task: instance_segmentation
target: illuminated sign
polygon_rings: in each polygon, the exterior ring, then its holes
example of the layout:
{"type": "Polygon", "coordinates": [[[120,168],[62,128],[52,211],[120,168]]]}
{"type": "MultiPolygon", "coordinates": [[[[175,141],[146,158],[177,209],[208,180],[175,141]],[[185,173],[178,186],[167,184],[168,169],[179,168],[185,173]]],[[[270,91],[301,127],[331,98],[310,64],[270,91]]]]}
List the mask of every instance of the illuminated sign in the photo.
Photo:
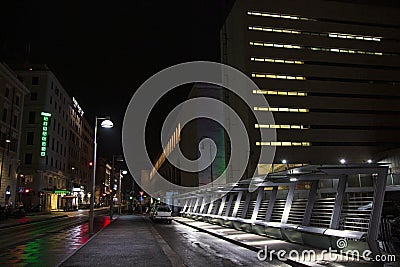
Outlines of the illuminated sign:
{"type": "Polygon", "coordinates": [[[42,126],[41,145],[40,155],[42,156],[46,156],[47,142],[48,133],[49,117],[51,117],[51,113],[45,112],[41,112],[41,116],[43,116],[42,126]]]}
{"type": "Polygon", "coordinates": [[[75,107],[80,115],[83,116],[84,112],[83,111],[79,105],[76,99],[74,97],[72,98],[74,107],[75,107]]]}
{"type": "Polygon", "coordinates": [[[70,191],[68,190],[54,190],[54,194],[61,195],[65,195],[70,194],[70,191]]]}

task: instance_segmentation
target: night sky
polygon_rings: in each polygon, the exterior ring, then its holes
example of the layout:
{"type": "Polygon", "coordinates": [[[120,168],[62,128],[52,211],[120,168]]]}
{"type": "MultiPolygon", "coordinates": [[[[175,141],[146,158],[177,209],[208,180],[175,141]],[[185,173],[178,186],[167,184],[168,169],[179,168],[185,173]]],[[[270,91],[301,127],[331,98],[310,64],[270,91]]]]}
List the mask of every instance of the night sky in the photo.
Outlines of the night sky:
{"type": "MultiPolygon", "coordinates": [[[[94,116],[110,115],[116,126],[111,132],[100,131],[99,154],[110,159],[112,154],[121,154],[121,131],[123,116],[127,105],[135,90],[147,79],[158,71],[178,63],[196,60],[220,61],[219,30],[234,0],[165,1],[145,0],[123,1],[44,1],[8,0],[1,2],[0,60],[10,65],[14,63],[45,63],[53,71],[69,94],[77,98],[89,121],[93,126],[94,116]]],[[[158,106],[166,111],[186,98],[187,89],[176,90],[175,95],[166,99],[158,106]]],[[[365,3],[399,5],[396,0],[374,1],[354,1],[365,3]]],[[[160,138],[156,130],[149,133],[148,138],[160,138]]],[[[151,148],[153,153],[160,148],[151,148]]]]}
{"type": "MultiPolygon", "coordinates": [[[[99,131],[99,154],[109,158],[113,154],[121,153],[121,129],[124,112],[133,93],[143,82],[158,71],[175,64],[195,60],[206,60],[219,61],[219,31],[223,21],[225,6],[230,0],[190,1],[156,1],[148,0],[122,1],[39,1],[13,0],[1,8],[2,29],[0,43],[1,60],[8,64],[29,62],[47,64],[58,78],[71,97],[76,97],[88,120],[93,125],[95,116],[110,115],[116,126],[112,131],[99,131]]],[[[186,97],[185,91],[179,90],[174,96],[164,100],[160,107],[166,109],[173,107],[175,102],[182,102],[186,97]]],[[[158,138],[152,131],[148,138],[158,138]]]]}

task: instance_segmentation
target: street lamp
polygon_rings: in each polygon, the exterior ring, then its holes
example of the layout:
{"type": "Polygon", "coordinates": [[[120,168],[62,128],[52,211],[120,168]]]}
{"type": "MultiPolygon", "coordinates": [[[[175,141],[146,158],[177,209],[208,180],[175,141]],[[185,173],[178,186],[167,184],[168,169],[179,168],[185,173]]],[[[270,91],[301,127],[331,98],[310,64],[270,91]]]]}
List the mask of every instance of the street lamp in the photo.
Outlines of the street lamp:
{"type": "Polygon", "coordinates": [[[112,128],[113,124],[109,117],[97,117],[96,115],[95,119],[94,136],[94,143],[93,170],[93,177],[92,182],[91,199],[90,203],[89,222],[89,233],[91,236],[94,232],[93,224],[94,218],[94,212],[95,192],[96,168],[97,148],[97,134],[98,120],[103,120],[101,123],[101,127],[104,128],[112,128]]]}
{"type": "Polygon", "coordinates": [[[121,203],[122,205],[121,200],[122,202],[121,195],[121,179],[123,176],[123,175],[127,174],[127,171],[125,170],[120,170],[119,173],[119,180],[118,197],[118,203],[119,201],[118,209],[118,213],[120,216],[121,212],[121,203]]]}

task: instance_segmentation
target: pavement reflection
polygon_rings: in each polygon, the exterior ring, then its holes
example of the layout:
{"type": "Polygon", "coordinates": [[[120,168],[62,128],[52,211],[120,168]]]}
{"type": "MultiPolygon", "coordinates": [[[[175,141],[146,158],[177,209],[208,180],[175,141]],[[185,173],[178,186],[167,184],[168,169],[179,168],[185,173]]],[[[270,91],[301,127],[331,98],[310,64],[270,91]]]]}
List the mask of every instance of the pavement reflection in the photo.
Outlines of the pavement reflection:
{"type": "MultiPolygon", "coordinates": [[[[65,258],[89,240],[88,229],[88,221],[82,224],[61,230],[52,231],[48,231],[45,235],[8,249],[0,253],[0,266],[56,266],[65,258]]],[[[108,225],[110,222],[109,216],[96,216],[94,223],[94,231],[97,232],[108,225]]],[[[35,231],[33,227],[32,231],[35,231]]]]}

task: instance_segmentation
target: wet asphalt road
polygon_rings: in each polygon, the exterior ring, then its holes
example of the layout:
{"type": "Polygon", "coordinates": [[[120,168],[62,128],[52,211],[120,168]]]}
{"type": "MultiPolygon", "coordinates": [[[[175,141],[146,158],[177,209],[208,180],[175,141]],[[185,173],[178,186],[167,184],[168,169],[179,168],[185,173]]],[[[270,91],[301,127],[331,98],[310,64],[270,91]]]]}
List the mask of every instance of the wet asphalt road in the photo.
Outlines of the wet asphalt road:
{"type": "Polygon", "coordinates": [[[153,225],[156,230],[172,249],[182,260],[185,266],[248,266],[290,266],[276,260],[272,262],[262,262],[257,259],[257,253],[242,247],[236,245],[192,228],[173,221],[170,225],[162,223],[153,223],[153,225]]]}
{"type": "MultiPolygon", "coordinates": [[[[144,266],[139,264],[145,262],[145,266],[288,266],[276,260],[272,262],[260,262],[254,252],[192,228],[173,221],[171,224],[159,223],[153,223],[146,216],[128,215],[123,215],[108,228],[103,231],[66,262],[65,266],[105,266],[107,261],[112,260],[113,266],[144,266]],[[114,258],[108,257],[107,253],[111,253],[114,258]],[[111,235],[117,238],[107,238],[111,235]],[[110,251],[110,246],[115,248],[110,251]]],[[[0,230],[0,266],[56,266],[88,241],[88,224],[85,216],[76,216],[29,224],[0,230]]],[[[108,216],[96,216],[95,223],[96,232],[108,225],[110,221],[108,216]]]]}
{"type": "MultiPolygon", "coordinates": [[[[72,253],[89,239],[88,230],[87,214],[77,214],[77,216],[69,217],[65,217],[1,229],[0,230],[0,266],[56,266],[66,257],[72,253]]],[[[95,216],[94,227],[96,232],[110,223],[109,216],[95,216]]]]}

